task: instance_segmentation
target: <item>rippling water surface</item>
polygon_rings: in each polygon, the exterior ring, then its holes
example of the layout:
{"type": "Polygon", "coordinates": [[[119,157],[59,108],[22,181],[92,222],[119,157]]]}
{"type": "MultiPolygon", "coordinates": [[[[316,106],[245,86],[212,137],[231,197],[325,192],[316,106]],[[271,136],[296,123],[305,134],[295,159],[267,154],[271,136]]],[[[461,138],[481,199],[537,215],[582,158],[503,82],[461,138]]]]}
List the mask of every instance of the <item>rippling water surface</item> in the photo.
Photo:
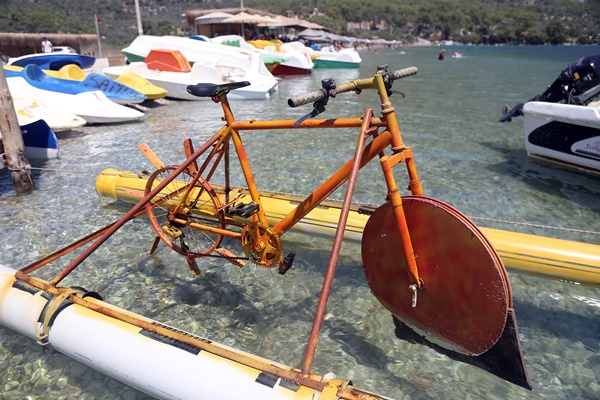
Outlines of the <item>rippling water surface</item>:
{"type": "MultiPolygon", "coordinates": [[[[417,65],[419,74],[396,85],[407,97],[394,96],[405,143],[412,146],[426,194],[454,205],[482,226],[599,244],[598,234],[487,221],[491,219],[594,232],[600,231],[600,179],[526,159],[522,118],[505,125],[497,122],[504,104],[511,106],[545,90],[567,64],[584,55],[600,52],[597,47],[473,47],[447,48],[447,55],[459,49],[466,57],[437,61],[438,48],[405,48],[405,55],[386,49],[362,53],[363,64],[359,70],[315,70],[311,77],[282,79],[279,92],[267,101],[233,103],[237,119],[298,118],[310,109],[289,109],[285,101],[289,96],[317,89],[322,78],[334,77],[338,83],[373,74],[377,65],[388,63],[391,69],[417,65]]],[[[398,399],[537,399],[600,398],[600,293],[598,289],[509,273],[523,350],[533,389],[531,393],[471,366],[454,361],[425,347],[396,340],[391,316],[371,294],[362,270],[359,244],[344,243],[313,368],[314,373],[334,372],[358,386],[398,399]]],[[[284,251],[297,253],[294,267],[285,276],[250,265],[240,270],[216,258],[202,261],[203,276],[193,279],[183,259],[163,248],[154,255],[148,254],[154,235],[145,218],[126,225],[63,282],[99,292],[107,302],[196,334],[294,367],[300,367],[331,246],[331,240],[292,233],[284,235],[284,251]]],[[[197,146],[220,126],[220,108],[211,102],[164,101],[148,108],[143,122],[110,126],[91,126],[60,135],[61,159],[33,163],[36,192],[15,196],[7,170],[0,171],[0,263],[17,269],[119,218],[131,205],[99,197],[95,191],[95,178],[108,167],[137,172],[153,168],[135,147],[146,142],[167,164],[183,162],[182,140],[191,136],[197,146]]],[[[143,399],[145,395],[57,353],[43,353],[36,343],[0,326],[0,399],[42,398],[143,399]]],[[[260,189],[306,194],[354,154],[356,131],[309,131],[253,132],[243,136],[260,189]]],[[[378,108],[374,92],[359,95],[344,94],[330,101],[325,116],[357,116],[367,107],[378,108]]],[[[360,173],[355,201],[380,204],[386,192],[376,164],[360,173]]],[[[62,260],[38,275],[46,279],[69,262],[62,260]]]]}

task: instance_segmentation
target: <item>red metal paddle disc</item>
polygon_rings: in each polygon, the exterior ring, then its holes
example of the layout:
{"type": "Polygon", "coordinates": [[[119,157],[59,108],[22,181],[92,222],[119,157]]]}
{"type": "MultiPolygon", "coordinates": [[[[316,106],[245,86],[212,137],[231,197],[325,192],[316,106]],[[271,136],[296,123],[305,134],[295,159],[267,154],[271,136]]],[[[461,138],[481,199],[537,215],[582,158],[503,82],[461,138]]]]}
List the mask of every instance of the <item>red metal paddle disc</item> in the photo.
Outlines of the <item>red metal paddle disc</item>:
{"type": "Polygon", "coordinates": [[[424,282],[424,287],[418,290],[416,307],[412,307],[413,292],[408,288],[411,284],[403,248],[392,207],[387,203],[381,206],[371,215],[364,229],[362,243],[362,256],[365,273],[371,290],[381,303],[397,317],[431,342],[464,354],[479,355],[490,349],[500,338],[505,327],[510,300],[510,291],[503,265],[485,237],[468,218],[452,207],[435,199],[422,196],[405,196],[402,200],[420,277],[424,282]]]}

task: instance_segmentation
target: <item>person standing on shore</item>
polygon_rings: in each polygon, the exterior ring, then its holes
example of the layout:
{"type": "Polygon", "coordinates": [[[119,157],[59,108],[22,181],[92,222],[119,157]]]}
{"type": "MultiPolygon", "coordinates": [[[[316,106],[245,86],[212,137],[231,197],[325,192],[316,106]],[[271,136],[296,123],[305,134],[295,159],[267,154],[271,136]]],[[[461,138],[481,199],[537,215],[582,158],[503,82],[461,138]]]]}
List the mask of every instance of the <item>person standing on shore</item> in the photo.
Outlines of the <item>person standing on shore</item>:
{"type": "Polygon", "coordinates": [[[42,51],[44,53],[51,53],[52,51],[52,43],[45,37],[44,36],[42,43],[41,41],[42,51]]]}

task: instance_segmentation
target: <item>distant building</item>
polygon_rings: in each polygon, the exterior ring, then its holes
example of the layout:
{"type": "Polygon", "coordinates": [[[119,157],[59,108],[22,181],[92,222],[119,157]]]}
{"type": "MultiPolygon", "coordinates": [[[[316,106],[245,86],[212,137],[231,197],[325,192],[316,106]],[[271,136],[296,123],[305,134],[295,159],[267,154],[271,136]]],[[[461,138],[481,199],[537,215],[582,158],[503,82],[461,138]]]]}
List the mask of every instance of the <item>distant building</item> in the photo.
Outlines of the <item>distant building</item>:
{"type": "Polygon", "coordinates": [[[286,31],[300,31],[307,28],[324,30],[329,31],[327,28],[311,22],[297,18],[292,18],[256,9],[244,7],[246,8],[232,8],[201,10],[190,10],[185,13],[188,24],[196,34],[212,37],[229,34],[245,35],[245,28],[250,27],[255,31],[262,30],[268,30],[268,27],[276,27],[281,28],[286,31]],[[229,22],[232,18],[235,22],[229,22]]]}
{"type": "Polygon", "coordinates": [[[82,48],[89,48],[97,44],[97,36],[94,34],[62,34],[40,33],[0,33],[0,53],[10,57],[17,57],[28,54],[41,53],[41,43],[44,36],[55,46],[70,46],[80,54],[82,48]]]}

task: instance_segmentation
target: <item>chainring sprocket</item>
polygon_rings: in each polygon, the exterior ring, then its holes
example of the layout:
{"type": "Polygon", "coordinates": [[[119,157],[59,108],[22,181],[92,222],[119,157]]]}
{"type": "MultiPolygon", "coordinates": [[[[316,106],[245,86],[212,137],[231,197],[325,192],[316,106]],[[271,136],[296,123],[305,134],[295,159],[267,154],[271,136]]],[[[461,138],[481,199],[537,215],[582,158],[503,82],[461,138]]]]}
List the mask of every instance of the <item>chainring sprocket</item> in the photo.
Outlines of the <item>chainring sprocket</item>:
{"type": "Polygon", "coordinates": [[[281,259],[282,251],[282,246],[280,238],[272,229],[259,222],[247,225],[243,229],[241,239],[241,244],[249,260],[258,265],[266,268],[270,268],[279,263],[281,259]]]}

